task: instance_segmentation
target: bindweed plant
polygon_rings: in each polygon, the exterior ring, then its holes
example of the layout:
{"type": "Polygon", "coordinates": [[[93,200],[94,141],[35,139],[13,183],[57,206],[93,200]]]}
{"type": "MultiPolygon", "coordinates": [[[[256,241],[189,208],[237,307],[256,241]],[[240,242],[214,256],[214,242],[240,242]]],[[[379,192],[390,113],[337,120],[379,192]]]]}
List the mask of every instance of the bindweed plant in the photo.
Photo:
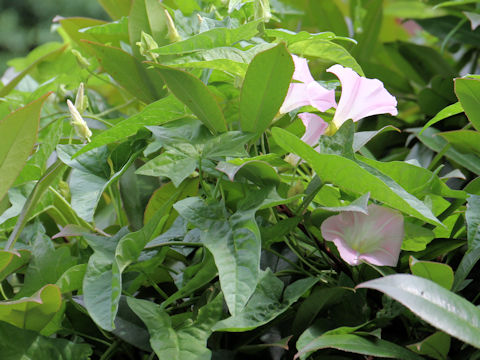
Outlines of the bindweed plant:
{"type": "Polygon", "coordinates": [[[480,11],[475,1],[165,0],[98,0],[113,21],[56,17],[55,29],[63,41],[43,44],[24,58],[11,60],[0,85],[0,342],[3,359],[155,359],[166,360],[221,359],[480,359],[480,309],[479,305],[480,213],[480,78],[475,74],[480,50],[477,28],[480,11]]]}

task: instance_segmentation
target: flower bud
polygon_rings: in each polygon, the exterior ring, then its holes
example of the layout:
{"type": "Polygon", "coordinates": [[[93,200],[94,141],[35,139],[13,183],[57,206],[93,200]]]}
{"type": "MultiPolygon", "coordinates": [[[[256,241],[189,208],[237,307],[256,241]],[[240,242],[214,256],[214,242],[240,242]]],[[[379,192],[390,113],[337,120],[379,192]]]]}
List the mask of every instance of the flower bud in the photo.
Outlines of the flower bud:
{"type": "Polygon", "coordinates": [[[72,53],[75,57],[79,65],[82,69],[85,69],[91,66],[90,62],[78,51],[74,49],[71,50],[72,53]]]}
{"type": "Polygon", "coordinates": [[[158,54],[152,53],[151,50],[155,50],[159,47],[157,43],[155,41],[152,36],[142,31],[141,34],[141,41],[136,43],[136,44],[139,48],[140,54],[144,56],[153,61],[158,57],[158,54]]]}
{"type": "Polygon", "coordinates": [[[92,133],[87,124],[78,111],[74,104],[69,100],[67,100],[67,105],[68,105],[72,120],[71,123],[75,130],[78,136],[88,142],[90,142],[90,138],[92,135],[92,133]]]}
{"type": "Polygon", "coordinates": [[[84,84],[80,83],[77,93],[75,101],[75,107],[78,111],[82,115],[87,108],[88,106],[88,99],[85,95],[84,88],[84,84]]]}
{"type": "Polygon", "coordinates": [[[255,19],[262,19],[265,21],[263,22],[268,22],[272,16],[270,8],[269,0],[255,0],[254,4],[255,14],[255,19]]]}
{"type": "Polygon", "coordinates": [[[165,8],[165,14],[167,22],[167,27],[168,31],[167,36],[171,42],[176,42],[181,40],[181,37],[178,32],[176,28],[172,18],[167,10],[165,8]]]}

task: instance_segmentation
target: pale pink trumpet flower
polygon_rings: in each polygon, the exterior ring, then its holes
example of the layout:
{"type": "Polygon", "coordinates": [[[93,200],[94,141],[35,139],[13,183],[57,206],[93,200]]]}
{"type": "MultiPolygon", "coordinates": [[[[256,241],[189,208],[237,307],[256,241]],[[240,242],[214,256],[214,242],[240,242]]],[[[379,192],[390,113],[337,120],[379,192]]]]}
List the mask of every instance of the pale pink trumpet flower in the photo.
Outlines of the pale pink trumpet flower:
{"type": "Polygon", "coordinates": [[[383,266],[396,266],[404,236],[404,222],[403,217],[398,211],[373,204],[368,206],[368,215],[360,212],[350,211],[346,211],[334,216],[330,217],[323,222],[321,226],[321,233],[325,240],[333,242],[336,246],[342,259],[350,265],[358,265],[362,262],[366,262],[374,265],[383,266]]]}

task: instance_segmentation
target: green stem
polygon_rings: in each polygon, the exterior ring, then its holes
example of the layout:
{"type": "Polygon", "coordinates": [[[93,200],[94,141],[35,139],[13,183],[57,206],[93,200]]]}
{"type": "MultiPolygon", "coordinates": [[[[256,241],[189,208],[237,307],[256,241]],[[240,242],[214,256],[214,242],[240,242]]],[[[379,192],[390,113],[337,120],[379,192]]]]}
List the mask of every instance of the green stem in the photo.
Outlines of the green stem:
{"type": "Polygon", "coordinates": [[[118,341],[120,340],[116,340],[116,341],[112,343],[106,351],[100,358],[100,360],[106,360],[110,359],[113,354],[115,350],[118,346],[120,342],[118,341]]]}

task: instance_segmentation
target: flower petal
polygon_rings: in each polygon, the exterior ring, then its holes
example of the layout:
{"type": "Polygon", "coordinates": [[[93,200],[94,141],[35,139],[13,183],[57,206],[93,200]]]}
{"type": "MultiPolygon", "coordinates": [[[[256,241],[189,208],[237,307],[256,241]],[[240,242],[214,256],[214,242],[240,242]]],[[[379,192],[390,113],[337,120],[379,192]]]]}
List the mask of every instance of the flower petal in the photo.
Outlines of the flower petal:
{"type": "Polygon", "coordinates": [[[342,85],[342,92],[336,112],[333,121],[338,129],[346,120],[350,119],[356,121],[369,116],[378,114],[389,113],[392,115],[397,115],[397,100],[384,87],[382,82],[377,79],[370,79],[360,76],[350,68],[346,68],[337,64],[326,70],[335,74],[339,79],[342,85]]]}
{"type": "Polygon", "coordinates": [[[311,107],[312,106],[323,112],[333,107],[337,106],[335,99],[335,90],[328,90],[316,82],[314,81],[307,84],[307,90],[306,90],[311,107]]]}
{"type": "Polygon", "coordinates": [[[307,84],[314,81],[314,80],[310,72],[307,60],[304,58],[302,58],[292,54],[293,62],[294,60],[295,70],[293,76],[293,80],[300,81],[306,84],[307,84]]]}
{"type": "Polygon", "coordinates": [[[316,145],[319,140],[321,135],[323,135],[328,127],[328,123],[324,121],[321,117],[315,114],[309,113],[302,113],[297,115],[302,121],[306,129],[305,133],[301,139],[306,143],[311,146],[316,145]]]}
{"type": "Polygon", "coordinates": [[[403,216],[397,211],[372,204],[368,206],[368,215],[357,212],[344,212],[338,215],[332,216],[323,222],[321,228],[322,235],[325,240],[334,242],[338,249],[341,257],[348,263],[352,265],[356,265],[362,260],[375,265],[384,266],[396,266],[404,234],[403,216]]]}
{"type": "Polygon", "coordinates": [[[284,114],[303,106],[310,105],[310,102],[308,97],[307,88],[307,84],[297,83],[291,83],[287,95],[279,111],[280,113],[284,114]]]}

